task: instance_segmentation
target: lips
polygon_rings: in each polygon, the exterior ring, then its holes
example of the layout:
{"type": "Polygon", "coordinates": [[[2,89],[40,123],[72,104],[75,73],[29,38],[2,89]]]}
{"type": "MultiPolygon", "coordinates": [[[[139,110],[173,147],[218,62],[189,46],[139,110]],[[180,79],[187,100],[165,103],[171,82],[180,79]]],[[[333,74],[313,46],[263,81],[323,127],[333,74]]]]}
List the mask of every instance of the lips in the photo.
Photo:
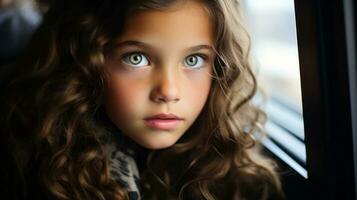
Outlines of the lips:
{"type": "Polygon", "coordinates": [[[159,114],[147,118],[144,120],[146,125],[151,128],[161,130],[173,130],[177,128],[183,120],[183,119],[173,114],[159,114]]]}
{"type": "Polygon", "coordinates": [[[158,114],[153,116],[152,116],[145,119],[146,120],[154,119],[158,119],[171,120],[169,119],[173,120],[175,119],[176,120],[181,120],[183,119],[173,114],[158,114]]]}

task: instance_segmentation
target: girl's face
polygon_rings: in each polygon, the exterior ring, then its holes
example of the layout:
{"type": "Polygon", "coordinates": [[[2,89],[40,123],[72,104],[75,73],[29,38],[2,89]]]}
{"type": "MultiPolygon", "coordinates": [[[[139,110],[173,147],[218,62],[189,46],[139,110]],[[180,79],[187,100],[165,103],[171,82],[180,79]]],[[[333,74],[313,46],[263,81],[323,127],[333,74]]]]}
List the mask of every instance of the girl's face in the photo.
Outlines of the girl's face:
{"type": "Polygon", "coordinates": [[[213,28],[208,14],[201,3],[186,0],[183,4],[175,5],[173,9],[165,11],[141,11],[127,20],[124,31],[116,41],[112,50],[108,53],[106,64],[110,71],[111,76],[106,89],[104,107],[109,117],[120,130],[141,146],[151,149],[165,148],[174,144],[187,130],[193,123],[203,108],[208,96],[211,84],[211,77],[214,57],[213,46],[213,28]],[[180,118],[175,120],[163,119],[147,119],[159,114],[172,114],[180,118]]]}

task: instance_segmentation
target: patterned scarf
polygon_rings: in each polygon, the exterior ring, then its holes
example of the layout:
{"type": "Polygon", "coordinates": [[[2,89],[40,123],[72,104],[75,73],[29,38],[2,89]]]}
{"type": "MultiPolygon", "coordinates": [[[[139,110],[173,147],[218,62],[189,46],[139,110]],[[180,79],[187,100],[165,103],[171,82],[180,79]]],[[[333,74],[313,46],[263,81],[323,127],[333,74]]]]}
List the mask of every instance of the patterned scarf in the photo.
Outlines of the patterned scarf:
{"type": "Polygon", "coordinates": [[[124,188],[128,191],[129,199],[132,200],[138,200],[142,198],[140,192],[141,191],[140,184],[140,180],[138,167],[136,161],[136,154],[133,142],[129,139],[122,135],[119,131],[115,131],[112,136],[109,143],[105,144],[106,153],[109,159],[110,171],[113,178],[116,181],[124,188]]]}

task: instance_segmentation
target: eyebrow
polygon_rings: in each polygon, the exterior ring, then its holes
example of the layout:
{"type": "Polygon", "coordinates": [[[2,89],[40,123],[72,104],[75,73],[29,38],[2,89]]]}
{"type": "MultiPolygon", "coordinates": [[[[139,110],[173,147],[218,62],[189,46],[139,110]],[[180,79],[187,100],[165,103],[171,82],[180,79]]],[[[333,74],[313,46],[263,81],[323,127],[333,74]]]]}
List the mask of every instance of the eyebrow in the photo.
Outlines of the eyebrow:
{"type": "MultiPolygon", "coordinates": [[[[126,46],[135,46],[143,48],[151,49],[155,49],[155,47],[149,44],[139,41],[131,40],[127,40],[129,41],[126,41],[118,43],[114,43],[112,47],[114,50],[114,48],[118,48],[126,46]]],[[[211,51],[214,52],[213,47],[210,45],[204,44],[200,44],[202,45],[197,45],[189,48],[184,51],[197,51],[202,49],[206,49],[211,51]]]]}

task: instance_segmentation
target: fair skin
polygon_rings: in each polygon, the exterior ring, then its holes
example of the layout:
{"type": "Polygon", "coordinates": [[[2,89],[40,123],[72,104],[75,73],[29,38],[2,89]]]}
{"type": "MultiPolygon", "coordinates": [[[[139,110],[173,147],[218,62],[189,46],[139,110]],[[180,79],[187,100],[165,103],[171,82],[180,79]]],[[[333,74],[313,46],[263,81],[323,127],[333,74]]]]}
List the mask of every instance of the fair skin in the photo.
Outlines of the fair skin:
{"type": "Polygon", "coordinates": [[[187,1],[164,11],[151,10],[139,12],[129,18],[124,27],[124,31],[116,41],[114,47],[107,56],[106,63],[111,75],[105,92],[104,107],[109,117],[121,131],[134,141],[145,148],[154,149],[166,148],[176,143],[181,136],[186,132],[196,119],[203,108],[210,90],[212,79],[212,69],[214,57],[213,46],[213,27],[208,14],[201,3],[193,1],[187,1]],[[167,114],[174,114],[180,118],[174,127],[163,126],[155,127],[148,126],[145,119],[151,116],[162,113],[167,114]]]}

